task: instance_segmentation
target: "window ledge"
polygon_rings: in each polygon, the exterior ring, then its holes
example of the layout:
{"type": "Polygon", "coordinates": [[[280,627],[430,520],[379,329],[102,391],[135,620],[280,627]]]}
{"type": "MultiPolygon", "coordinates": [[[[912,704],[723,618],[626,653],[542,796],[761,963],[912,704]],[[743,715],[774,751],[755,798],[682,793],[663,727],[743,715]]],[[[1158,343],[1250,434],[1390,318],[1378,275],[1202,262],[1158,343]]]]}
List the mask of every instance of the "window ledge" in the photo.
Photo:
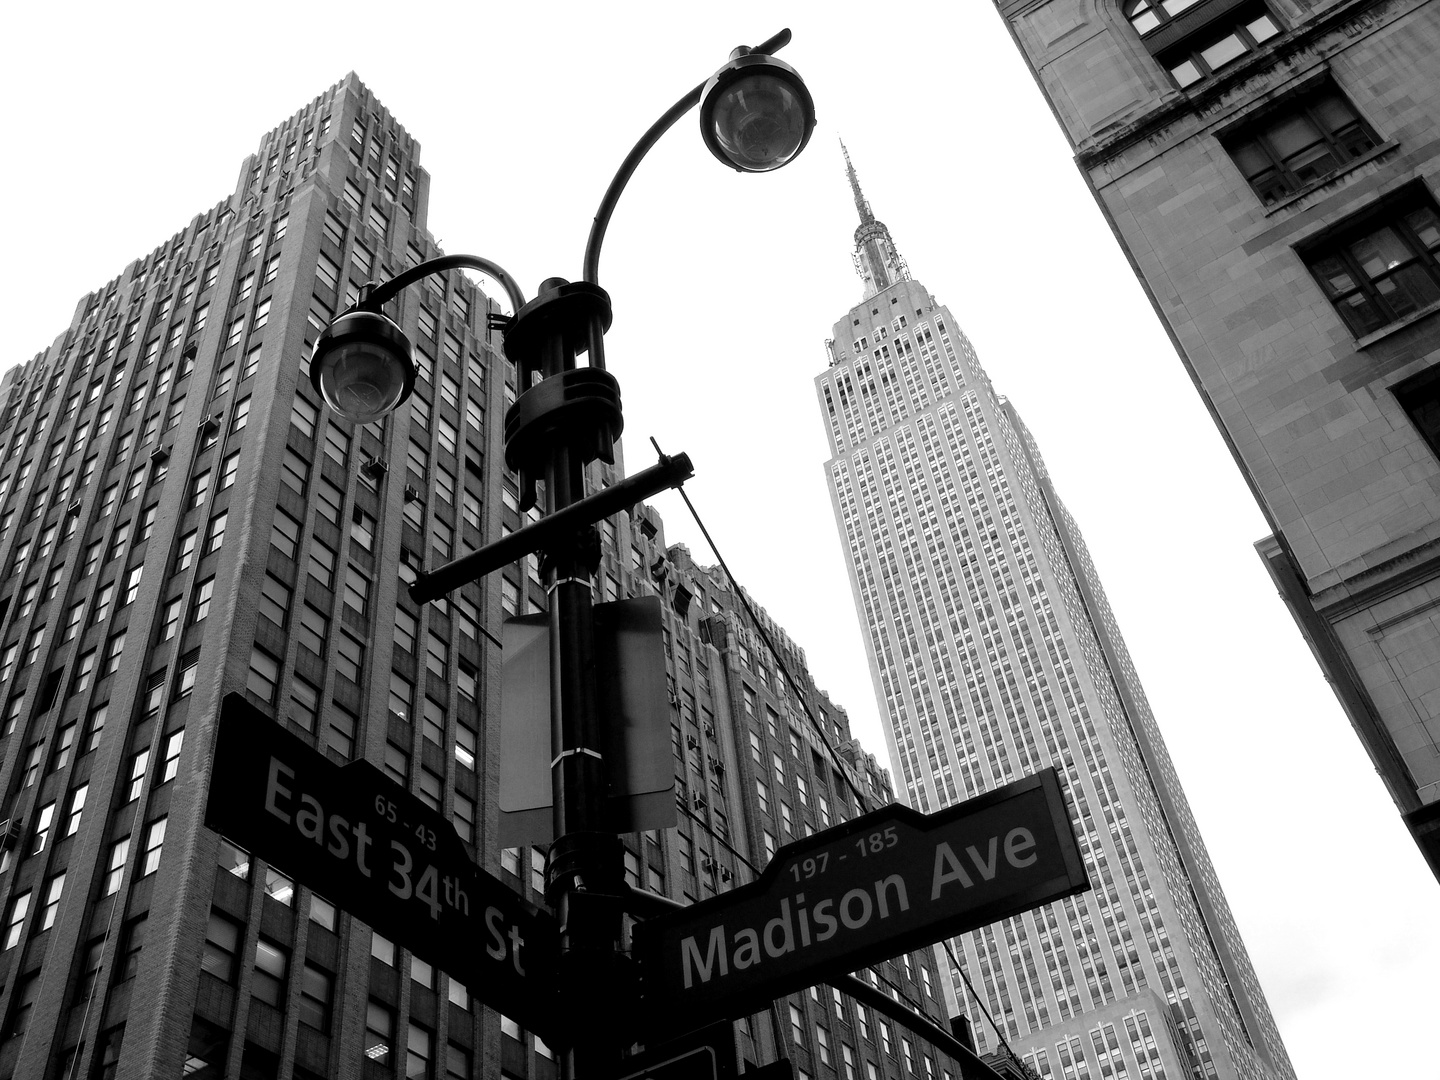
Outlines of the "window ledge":
{"type": "Polygon", "coordinates": [[[1355,346],[1359,349],[1363,349],[1440,311],[1440,301],[1436,301],[1380,329],[1357,338],[1355,346]]]}
{"type": "Polygon", "coordinates": [[[1290,208],[1315,192],[1339,180],[1362,166],[1399,148],[1399,143],[1394,140],[1389,140],[1347,163],[1344,167],[1317,180],[1272,206],[1265,209],[1264,214],[1268,217],[1290,208]]]}

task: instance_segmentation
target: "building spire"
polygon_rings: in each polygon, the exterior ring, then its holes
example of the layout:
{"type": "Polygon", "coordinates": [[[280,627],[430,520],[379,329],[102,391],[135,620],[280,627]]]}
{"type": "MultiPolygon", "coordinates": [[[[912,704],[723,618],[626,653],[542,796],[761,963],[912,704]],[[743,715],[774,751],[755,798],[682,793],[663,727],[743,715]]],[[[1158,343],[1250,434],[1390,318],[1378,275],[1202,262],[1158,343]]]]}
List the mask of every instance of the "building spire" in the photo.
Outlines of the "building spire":
{"type": "Polygon", "coordinates": [[[864,196],[845,144],[841,139],[840,144],[860,221],[854,235],[855,250],[852,256],[856,269],[865,285],[865,299],[870,298],[900,281],[911,280],[907,265],[896,249],[887,227],[875,218],[868,202],[864,196]]]}
{"type": "Polygon", "coordinates": [[[840,145],[845,161],[847,174],[852,190],[857,210],[862,224],[871,223],[875,220],[869,204],[863,195],[856,173],[842,138],[840,145]]]}

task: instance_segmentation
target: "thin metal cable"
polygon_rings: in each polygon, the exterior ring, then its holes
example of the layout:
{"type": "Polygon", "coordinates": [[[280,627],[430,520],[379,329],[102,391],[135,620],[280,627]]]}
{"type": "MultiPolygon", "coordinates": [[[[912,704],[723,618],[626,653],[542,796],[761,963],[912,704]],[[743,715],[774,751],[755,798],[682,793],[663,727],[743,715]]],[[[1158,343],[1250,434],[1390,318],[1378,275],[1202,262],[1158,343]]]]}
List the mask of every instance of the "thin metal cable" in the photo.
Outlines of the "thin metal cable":
{"type": "Polygon", "coordinates": [[[843,761],[813,714],[802,688],[786,666],[781,653],[734,576],[712,537],[685,491],[681,486],[676,490],[689,510],[750,619],[775,661],[776,665],[791,688],[813,730],[837,767],[838,773],[854,796],[862,814],[873,809],[869,800],[850,778],[843,766],[843,761]]]}

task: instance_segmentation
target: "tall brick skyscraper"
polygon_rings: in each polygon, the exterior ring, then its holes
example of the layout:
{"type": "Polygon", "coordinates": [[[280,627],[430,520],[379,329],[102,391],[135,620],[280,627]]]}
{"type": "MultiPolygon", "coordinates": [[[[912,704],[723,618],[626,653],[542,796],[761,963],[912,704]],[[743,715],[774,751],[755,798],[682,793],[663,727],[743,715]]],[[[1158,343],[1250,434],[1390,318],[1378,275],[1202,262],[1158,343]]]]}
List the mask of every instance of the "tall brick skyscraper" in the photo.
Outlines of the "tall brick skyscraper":
{"type": "Polygon", "coordinates": [[[999,0],[996,5],[1072,146],[1079,167],[1267,518],[1272,535],[1258,542],[1259,553],[1434,874],[1440,877],[1440,410],[1440,150],[1432,134],[1440,122],[1440,8],[1431,2],[1359,0],[1170,0],[1096,4],[1088,0],[999,0]]]}
{"type": "MultiPolygon", "coordinates": [[[[428,185],[415,142],[352,74],[268,134],[241,168],[236,191],[83,301],[54,345],[0,379],[0,821],[0,1078],[85,1078],[554,1077],[553,1051],[455,982],[344,913],[344,897],[318,897],[201,826],[220,699],[236,691],[338,762],[366,758],[449,818],[481,866],[540,903],[546,853],[495,846],[500,620],[544,604],[534,557],[421,609],[400,587],[419,565],[435,565],[522,525],[515,484],[502,468],[501,420],[516,379],[486,327],[489,300],[457,275],[405,292],[392,312],[415,343],[420,374],[411,404],[382,423],[354,431],[333,422],[304,377],[311,343],[360,286],[438,253],[425,225],[428,185]]],[[[799,688],[786,686],[726,582],[665,543],[660,519],[643,506],[602,524],[601,599],[660,594],[664,603],[680,827],[626,839],[629,880],[680,900],[698,900],[748,880],[776,845],[891,798],[886,773],[851,740],[845,715],[809,683],[802,652],[772,627],[799,688]]],[[[751,1064],[789,1055],[807,1077],[954,1080],[955,1063],[826,987],[736,1024],[737,1052],[751,1064]]],[[[946,1016],[933,959],[927,951],[877,966],[864,977],[938,1018],[946,1016]]]]}
{"type": "MultiPolygon", "coordinates": [[[[1060,769],[1094,890],[955,939],[956,955],[972,985],[1022,1057],[1043,1077],[1067,1080],[1133,1075],[1160,1080],[1281,1080],[1294,1074],[1082,538],[1052,487],[1038,449],[1012,407],[996,391],[952,315],[912,278],[885,225],[876,220],[849,169],[861,222],[854,240],[865,299],[835,325],[830,366],[816,381],[833,457],[826,467],[898,787],[916,809],[934,811],[1050,765],[1060,769]]],[[[988,1046],[995,1041],[958,972],[953,988],[988,1046]]]]}

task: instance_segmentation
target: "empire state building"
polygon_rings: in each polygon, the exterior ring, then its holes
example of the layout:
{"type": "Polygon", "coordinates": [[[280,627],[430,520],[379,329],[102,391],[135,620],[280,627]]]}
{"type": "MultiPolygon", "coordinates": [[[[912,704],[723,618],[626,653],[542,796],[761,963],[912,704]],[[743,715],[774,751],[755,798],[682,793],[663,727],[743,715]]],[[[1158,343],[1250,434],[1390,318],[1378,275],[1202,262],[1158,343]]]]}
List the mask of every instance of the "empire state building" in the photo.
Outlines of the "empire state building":
{"type": "Polygon", "coordinates": [[[1035,442],[1010,403],[997,394],[955,318],[910,273],[887,228],[872,212],[845,154],[859,218],[854,255],[865,297],[834,326],[828,367],[815,381],[832,453],[826,471],[898,790],[913,807],[929,813],[1054,764],[1058,768],[1094,889],[954,939],[951,981],[957,1006],[972,1018],[980,1051],[1000,1047],[982,1012],[989,1011],[1013,1050],[1042,1077],[1057,1080],[1293,1080],[1294,1072],[1079,530],[1055,491],[1035,442]]]}

